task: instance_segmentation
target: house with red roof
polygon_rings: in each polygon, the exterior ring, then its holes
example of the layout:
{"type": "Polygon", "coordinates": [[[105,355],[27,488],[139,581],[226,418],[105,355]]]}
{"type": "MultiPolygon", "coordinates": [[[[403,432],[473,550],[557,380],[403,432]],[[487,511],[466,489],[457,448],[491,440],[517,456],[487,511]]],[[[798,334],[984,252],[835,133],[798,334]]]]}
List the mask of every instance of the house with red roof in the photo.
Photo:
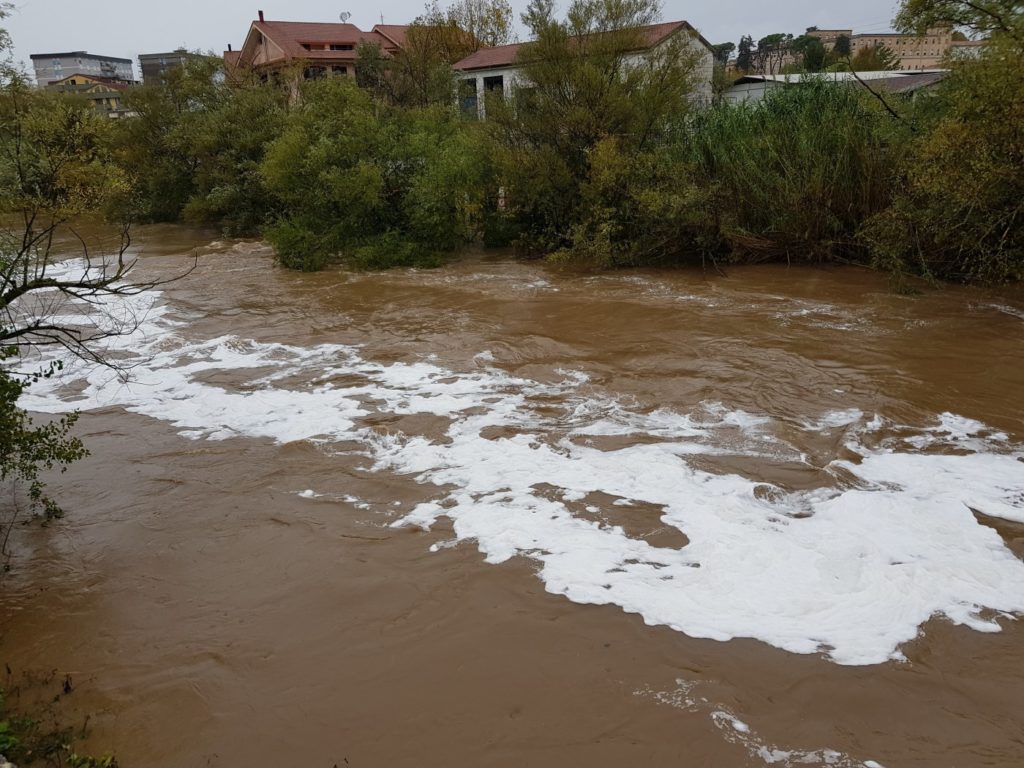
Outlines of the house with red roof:
{"type": "MultiPolygon", "coordinates": [[[[488,93],[497,92],[508,98],[514,89],[527,84],[523,72],[523,62],[529,55],[529,42],[479,49],[455,64],[454,68],[459,84],[460,104],[468,111],[476,110],[482,120],[485,116],[485,101],[488,93]]],[[[674,21],[645,26],[638,29],[640,47],[628,57],[636,61],[655,55],[664,46],[681,35],[685,36],[687,45],[691,46],[698,58],[696,100],[710,104],[712,92],[713,52],[709,42],[687,21],[674,21]]]]}
{"type": "Polygon", "coordinates": [[[357,64],[357,46],[365,42],[378,45],[385,55],[392,55],[404,45],[407,27],[403,25],[376,25],[367,33],[350,23],[315,23],[266,20],[263,11],[259,11],[257,20],[252,21],[243,46],[237,51],[230,49],[224,54],[225,64],[229,71],[244,70],[253,71],[264,79],[289,68],[301,65],[306,79],[329,75],[354,77],[357,64]]]}

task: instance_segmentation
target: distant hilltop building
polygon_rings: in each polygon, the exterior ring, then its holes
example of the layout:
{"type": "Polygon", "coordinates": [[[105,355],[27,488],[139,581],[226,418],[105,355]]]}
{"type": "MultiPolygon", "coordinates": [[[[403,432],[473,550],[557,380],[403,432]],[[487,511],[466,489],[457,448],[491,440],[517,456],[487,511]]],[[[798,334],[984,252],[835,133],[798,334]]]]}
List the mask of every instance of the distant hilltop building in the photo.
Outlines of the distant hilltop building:
{"type": "Polygon", "coordinates": [[[849,39],[851,56],[855,56],[860,50],[884,46],[894,53],[898,59],[898,70],[930,70],[939,68],[948,56],[972,55],[982,45],[983,41],[955,40],[951,26],[929,28],[924,35],[909,35],[897,33],[868,33],[854,34],[852,29],[838,29],[824,30],[809,28],[805,34],[821,39],[827,50],[832,48],[841,36],[849,39]]]}
{"type": "Polygon", "coordinates": [[[166,73],[185,64],[189,60],[197,55],[182,48],[171,52],[163,53],[140,54],[138,58],[143,83],[148,85],[159,84],[166,73]]]}
{"type": "MultiPolygon", "coordinates": [[[[893,53],[895,70],[925,72],[945,67],[948,59],[961,59],[979,56],[985,44],[986,40],[968,40],[948,26],[929,28],[924,35],[909,35],[892,32],[855,34],[852,29],[821,29],[810,26],[804,35],[821,40],[826,52],[842,52],[852,59],[861,53],[881,46],[893,53]]],[[[752,58],[747,74],[782,74],[803,61],[805,55],[789,42],[772,49],[771,55],[752,58]]],[[[728,69],[737,70],[738,57],[730,58],[728,69]]]]}
{"type": "Polygon", "coordinates": [[[85,51],[46,53],[31,54],[30,58],[32,62],[37,83],[42,88],[54,82],[62,80],[72,75],[81,75],[99,78],[104,78],[121,83],[129,84],[134,83],[133,61],[129,59],[91,54],[85,51]]]}
{"type": "Polygon", "coordinates": [[[378,44],[385,56],[395,53],[404,45],[407,25],[376,25],[367,33],[350,23],[310,23],[266,20],[263,11],[259,11],[257,20],[252,22],[241,50],[233,51],[230,47],[224,55],[226,67],[229,71],[237,69],[255,72],[264,79],[301,61],[306,79],[329,75],[354,77],[357,64],[356,46],[364,42],[378,44]]]}

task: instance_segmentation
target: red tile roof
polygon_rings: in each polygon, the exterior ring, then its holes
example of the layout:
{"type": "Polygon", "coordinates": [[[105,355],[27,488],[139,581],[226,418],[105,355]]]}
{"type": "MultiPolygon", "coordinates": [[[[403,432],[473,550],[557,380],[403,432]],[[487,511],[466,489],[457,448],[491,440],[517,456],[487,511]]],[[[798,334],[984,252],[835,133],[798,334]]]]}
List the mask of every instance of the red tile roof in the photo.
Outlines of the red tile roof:
{"type": "MultiPolygon", "coordinates": [[[[464,71],[514,66],[517,62],[520,50],[530,45],[528,42],[481,49],[456,63],[453,68],[458,71],[464,71]]],[[[704,46],[710,48],[710,44],[686,21],[676,21],[651,25],[639,28],[642,41],[642,50],[653,48],[681,29],[690,30],[704,46]]]]}
{"type": "Polygon", "coordinates": [[[354,25],[346,23],[318,23],[271,21],[255,21],[252,26],[284,51],[286,57],[302,59],[354,59],[352,51],[309,51],[304,48],[302,44],[315,44],[356,45],[362,42],[376,43],[386,51],[394,51],[398,47],[391,38],[377,32],[364,32],[354,25]]]}
{"type": "Polygon", "coordinates": [[[519,52],[526,44],[518,43],[481,49],[466,57],[455,64],[453,68],[461,71],[469,70],[510,66],[516,63],[519,52]]]}
{"type": "Polygon", "coordinates": [[[406,37],[408,29],[408,25],[392,25],[378,24],[373,27],[372,32],[382,35],[392,41],[398,47],[404,47],[406,42],[406,37]]]}

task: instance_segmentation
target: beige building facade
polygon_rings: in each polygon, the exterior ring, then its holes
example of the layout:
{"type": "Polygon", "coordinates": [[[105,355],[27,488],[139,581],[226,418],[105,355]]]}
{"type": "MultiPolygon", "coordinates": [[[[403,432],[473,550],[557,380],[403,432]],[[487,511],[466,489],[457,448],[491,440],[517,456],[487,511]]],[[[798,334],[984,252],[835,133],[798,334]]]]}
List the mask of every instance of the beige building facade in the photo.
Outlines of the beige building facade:
{"type": "MultiPolygon", "coordinates": [[[[948,27],[936,27],[921,35],[901,35],[895,32],[854,34],[853,30],[824,30],[808,29],[807,35],[818,38],[827,50],[833,49],[840,38],[845,37],[850,41],[850,55],[855,56],[859,51],[879,45],[884,45],[896,54],[898,71],[924,71],[941,69],[948,56],[962,57],[977,55],[983,42],[979,41],[953,41],[953,30],[948,27]]],[[[800,57],[793,53],[788,53],[776,61],[778,70],[798,62],[800,57]]],[[[773,72],[764,74],[779,74],[773,72]]]]}
{"type": "Polygon", "coordinates": [[[896,33],[854,35],[851,39],[852,54],[856,55],[860,50],[872,48],[876,46],[885,46],[898,56],[900,70],[925,70],[939,68],[953,45],[952,31],[950,27],[931,28],[922,36],[905,35],[896,33]]]}

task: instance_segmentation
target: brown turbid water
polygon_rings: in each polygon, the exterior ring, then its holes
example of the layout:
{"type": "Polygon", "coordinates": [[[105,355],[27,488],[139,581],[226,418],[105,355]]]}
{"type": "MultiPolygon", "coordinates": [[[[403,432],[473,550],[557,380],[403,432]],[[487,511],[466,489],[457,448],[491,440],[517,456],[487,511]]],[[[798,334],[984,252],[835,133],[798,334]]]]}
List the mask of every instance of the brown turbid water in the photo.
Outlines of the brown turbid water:
{"type": "Polygon", "coordinates": [[[181,227],[142,231],[140,276],[172,275],[199,249],[195,272],[131,304],[141,328],[108,353],[135,366],[126,386],[106,372],[72,366],[64,380],[35,388],[25,406],[50,413],[82,408],[78,430],[92,454],[51,483],[68,516],[55,526],[17,528],[11,570],[0,587],[0,657],[17,675],[55,670],[74,677],[71,713],[91,720],[87,748],[116,751],[122,766],[784,766],[1024,766],[1024,369],[1024,295],[945,286],[912,298],[891,293],[883,276],[856,269],[735,268],[724,274],[697,271],[566,274],[507,258],[477,255],[435,271],[298,274],[278,269],[261,243],[220,241],[181,227]]]}

